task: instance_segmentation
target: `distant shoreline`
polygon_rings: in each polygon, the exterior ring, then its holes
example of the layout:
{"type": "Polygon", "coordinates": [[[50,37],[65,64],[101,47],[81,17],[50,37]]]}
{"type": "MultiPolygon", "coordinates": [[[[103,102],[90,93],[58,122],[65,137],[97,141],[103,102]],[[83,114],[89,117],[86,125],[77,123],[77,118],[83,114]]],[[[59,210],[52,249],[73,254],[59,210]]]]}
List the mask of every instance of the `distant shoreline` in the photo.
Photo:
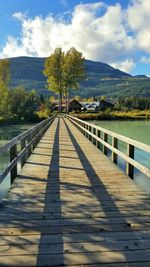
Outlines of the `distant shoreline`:
{"type": "Polygon", "coordinates": [[[80,113],[75,115],[80,119],[85,120],[111,120],[109,121],[116,120],[150,120],[150,110],[138,111],[140,110],[133,110],[131,111],[113,111],[111,112],[107,111],[96,113],[80,113]]]}

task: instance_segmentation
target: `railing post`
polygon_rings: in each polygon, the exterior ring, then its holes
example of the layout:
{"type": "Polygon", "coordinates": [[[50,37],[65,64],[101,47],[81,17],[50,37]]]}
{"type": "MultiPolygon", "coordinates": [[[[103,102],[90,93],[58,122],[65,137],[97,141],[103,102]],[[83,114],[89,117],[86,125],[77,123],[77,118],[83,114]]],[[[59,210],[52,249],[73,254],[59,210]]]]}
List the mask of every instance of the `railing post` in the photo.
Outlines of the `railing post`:
{"type": "MultiPolygon", "coordinates": [[[[97,141],[97,146],[101,151],[102,149],[102,145],[100,141],[97,141]]],[[[97,133],[97,135],[100,139],[101,137],[101,132],[98,128],[97,133]]]]}
{"type": "MultiPolygon", "coordinates": [[[[117,149],[118,147],[118,139],[114,137],[112,137],[112,147],[113,147],[117,149]]],[[[112,151],[112,160],[116,165],[117,163],[117,154],[116,153],[112,151]]]]}
{"type": "MultiPolygon", "coordinates": [[[[131,164],[127,162],[126,167],[126,172],[129,177],[133,179],[134,177],[134,168],[132,164],[131,166],[131,164]]],[[[130,144],[127,144],[127,154],[130,158],[134,159],[134,146],[130,144]]]]}
{"type": "MultiPolygon", "coordinates": [[[[87,130],[90,131],[90,128],[89,127],[91,126],[87,125],[87,130]]],[[[90,137],[89,132],[87,135],[88,140],[90,137]]]]}
{"type": "Polygon", "coordinates": [[[86,122],[85,124],[85,137],[87,137],[87,131],[86,133],[87,127],[86,122]]]}
{"type": "MultiPolygon", "coordinates": [[[[91,125],[91,132],[93,135],[93,127],[91,125]]],[[[91,135],[91,141],[93,144],[93,137],[91,135]]]]}
{"type": "MultiPolygon", "coordinates": [[[[10,162],[12,162],[17,156],[17,144],[13,145],[10,149],[10,162]]],[[[14,167],[12,169],[10,173],[11,184],[12,184],[17,175],[17,162],[14,167]]]]}
{"type": "MultiPolygon", "coordinates": [[[[31,143],[28,149],[28,157],[31,155],[32,151],[31,143]]],[[[31,134],[30,132],[27,138],[28,142],[27,140],[28,144],[31,142],[31,134]]]]}
{"type": "MultiPolygon", "coordinates": [[[[84,128],[84,123],[82,122],[81,126],[84,128]]],[[[84,130],[82,128],[82,133],[84,136],[84,130]]]]}
{"type": "MultiPolygon", "coordinates": [[[[107,133],[103,133],[103,140],[106,142],[108,142],[108,134],[107,133]]],[[[107,148],[104,144],[103,146],[103,152],[106,156],[107,154],[107,148]]]]}
{"type": "MultiPolygon", "coordinates": [[[[96,145],[96,141],[94,137],[91,139],[93,139],[92,142],[95,146],[96,145]]],[[[96,133],[96,129],[93,127],[92,133],[95,135],[96,133]]]]}
{"type": "Polygon", "coordinates": [[[36,137],[35,139],[36,135],[36,130],[34,130],[33,135],[32,134],[33,138],[35,138],[33,142],[33,151],[35,149],[36,145],[36,137]]]}
{"type": "MultiPolygon", "coordinates": [[[[95,138],[96,142],[96,146],[98,149],[99,145],[99,141],[96,139],[95,138]]],[[[96,137],[98,137],[98,130],[97,128],[95,133],[96,137]]]]}
{"type": "MultiPolygon", "coordinates": [[[[91,135],[89,133],[89,139],[91,142],[92,138],[91,135]]],[[[91,126],[89,124],[89,132],[91,132],[91,126]]]]}
{"type": "Polygon", "coordinates": [[[86,136],[86,123],[84,123],[84,130],[85,128],[84,132],[85,138],[86,136]]]}
{"type": "MultiPolygon", "coordinates": [[[[81,126],[82,128],[83,127],[83,123],[81,121],[81,126]]],[[[83,129],[81,128],[81,132],[83,135],[83,129]]]]}
{"type": "MultiPolygon", "coordinates": [[[[24,137],[21,141],[21,151],[25,148],[26,144],[25,138],[24,137]]],[[[26,155],[24,154],[21,159],[21,169],[25,163],[26,159],[26,155]]]]}

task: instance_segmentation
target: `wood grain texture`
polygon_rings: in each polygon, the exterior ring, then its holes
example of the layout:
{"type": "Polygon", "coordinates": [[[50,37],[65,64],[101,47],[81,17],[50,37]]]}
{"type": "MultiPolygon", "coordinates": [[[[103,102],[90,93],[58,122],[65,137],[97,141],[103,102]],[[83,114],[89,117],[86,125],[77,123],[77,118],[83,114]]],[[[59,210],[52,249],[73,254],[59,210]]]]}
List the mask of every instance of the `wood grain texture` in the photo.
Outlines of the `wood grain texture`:
{"type": "Polygon", "coordinates": [[[128,177],[114,164],[105,156],[67,119],[57,118],[52,124],[40,141],[23,167],[21,172],[15,180],[6,198],[0,205],[0,266],[81,266],[134,267],[150,267],[150,200],[148,195],[140,190],[132,180],[128,177]]]}

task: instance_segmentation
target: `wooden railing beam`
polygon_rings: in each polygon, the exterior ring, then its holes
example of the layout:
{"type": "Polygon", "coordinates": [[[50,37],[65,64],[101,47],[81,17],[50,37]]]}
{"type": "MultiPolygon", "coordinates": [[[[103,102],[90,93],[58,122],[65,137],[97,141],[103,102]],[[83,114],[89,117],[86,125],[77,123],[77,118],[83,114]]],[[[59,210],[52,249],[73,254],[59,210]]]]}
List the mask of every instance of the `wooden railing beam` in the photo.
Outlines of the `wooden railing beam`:
{"type": "Polygon", "coordinates": [[[25,163],[25,162],[32,152],[36,145],[50,125],[56,116],[52,116],[52,117],[43,121],[37,125],[28,130],[22,134],[16,137],[10,141],[6,144],[0,147],[0,156],[8,150],[10,151],[10,163],[0,176],[0,183],[4,180],[6,176],[10,173],[11,183],[12,183],[17,175],[17,164],[20,160],[21,164],[21,169],[25,163]],[[20,142],[21,151],[17,154],[17,146],[20,142]]]}
{"type": "Polygon", "coordinates": [[[75,117],[69,115],[65,116],[77,127],[81,130],[80,131],[84,130],[86,132],[86,136],[88,136],[88,139],[93,142],[96,146],[103,147],[102,152],[106,155],[107,155],[108,149],[112,152],[112,161],[117,164],[118,158],[119,157],[126,161],[126,171],[129,177],[133,179],[134,173],[134,168],[137,168],[142,173],[147,176],[150,177],[150,169],[135,160],[134,157],[135,147],[140,149],[144,151],[145,152],[149,152],[150,154],[150,145],[147,145],[140,142],[123,136],[107,130],[101,127],[95,126],[97,125],[92,125],[86,121],[82,127],[81,125],[81,120],[75,117]],[[126,154],[118,149],[118,141],[122,141],[127,144],[128,149],[127,154],[126,154]],[[108,144],[108,137],[109,135],[112,139],[112,144],[108,144]],[[103,139],[101,138],[101,134],[103,134],[103,139]],[[93,130],[91,132],[91,129],[95,129],[93,130]]]}

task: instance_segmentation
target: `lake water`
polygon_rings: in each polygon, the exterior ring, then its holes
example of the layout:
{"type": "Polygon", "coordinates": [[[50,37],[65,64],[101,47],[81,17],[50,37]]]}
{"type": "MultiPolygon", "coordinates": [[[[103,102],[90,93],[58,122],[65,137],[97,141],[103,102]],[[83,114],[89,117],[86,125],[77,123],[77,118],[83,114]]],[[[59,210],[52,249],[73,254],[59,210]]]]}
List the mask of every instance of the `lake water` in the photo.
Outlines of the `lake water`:
{"type": "MultiPolygon", "coordinates": [[[[6,143],[10,140],[27,130],[33,126],[33,124],[26,124],[22,125],[14,125],[4,126],[0,126],[0,146],[6,143]]],[[[10,186],[10,177],[8,176],[0,185],[0,200],[5,196],[10,186]]],[[[0,155],[0,173],[2,173],[7,166],[9,162],[9,154],[8,152],[4,153],[6,154],[0,155]]]]}
{"type": "MultiPolygon", "coordinates": [[[[144,143],[150,145],[150,121],[91,121],[89,122],[99,126],[128,137],[139,141],[144,143]]],[[[141,188],[149,193],[150,193],[150,178],[147,177],[139,172],[139,171],[135,169],[135,175],[134,180],[138,185],[141,188]]],[[[135,159],[139,162],[143,164],[150,169],[150,154],[142,151],[138,149],[135,149],[135,159]]],[[[119,167],[125,171],[126,166],[125,162],[121,159],[119,157],[118,161],[119,167]]],[[[121,151],[126,152],[126,147],[125,143],[121,142],[120,141],[118,147],[121,151]]],[[[111,153],[109,153],[110,158],[111,157],[111,153]]]]}

